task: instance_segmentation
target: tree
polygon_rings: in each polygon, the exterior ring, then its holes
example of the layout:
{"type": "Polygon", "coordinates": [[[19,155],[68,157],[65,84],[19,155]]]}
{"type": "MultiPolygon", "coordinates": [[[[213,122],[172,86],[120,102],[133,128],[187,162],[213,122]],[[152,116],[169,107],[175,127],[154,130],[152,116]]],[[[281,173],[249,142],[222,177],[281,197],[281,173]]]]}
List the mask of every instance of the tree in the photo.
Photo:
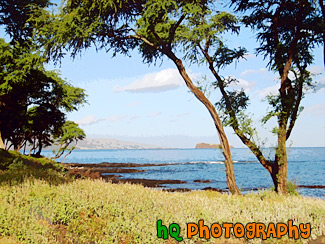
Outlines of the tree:
{"type": "Polygon", "coordinates": [[[54,143],[59,145],[59,149],[58,150],[55,154],[54,159],[60,158],[64,153],[67,149],[68,152],[63,158],[61,163],[64,163],[65,158],[76,148],[77,143],[79,140],[83,140],[86,136],[83,130],[77,126],[79,125],[74,122],[70,121],[66,121],[63,126],[62,126],[58,135],[55,135],[55,140],[57,141],[54,143]],[[73,142],[75,142],[73,146],[69,147],[73,142]]]}
{"type": "Polygon", "coordinates": [[[36,8],[46,8],[52,5],[49,0],[2,0],[0,7],[0,25],[4,26],[6,32],[11,39],[10,44],[5,43],[4,39],[0,39],[0,144],[0,148],[13,148],[17,151],[28,144],[32,145],[30,152],[37,150],[36,155],[39,157],[43,147],[53,144],[53,136],[58,134],[66,119],[65,112],[69,112],[78,109],[79,105],[84,104],[86,95],[83,89],[74,87],[64,80],[60,78],[56,71],[45,71],[44,64],[48,61],[42,54],[33,40],[34,28],[32,21],[28,21],[36,8]]]}
{"type": "Polygon", "coordinates": [[[225,114],[224,119],[225,125],[230,125],[241,140],[254,154],[259,161],[270,174],[274,183],[276,191],[283,194],[287,193],[287,162],[286,141],[290,136],[296,120],[301,110],[300,103],[304,93],[304,88],[311,85],[311,75],[307,68],[313,61],[312,51],[315,46],[323,42],[324,18],[322,18],[320,9],[314,1],[303,0],[281,1],[261,1],[231,0],[237,11],[244,12],[249,11],[248,15],[244,16],[243,23],[258,31],[257,38],[261,43],[256,52],[264,54],[264,58],[269,58],[269,68],[273,71],[279,73],[280,81],[279,94],[275,96],[269,96],[268,101],[272,108],[263,120],[263,124],[273,116],[277,117],[278,126],[275,130],[278,138],[274,161],[266,160],[260,148],[253,139],[257,132],[252,126],[252,121],[244,112],[248,104],[248,98],[243,90],[232,91],[226,90],[229,84],[237,80],[231,77],[223,78],[219,71],[220,67],[244,55],[244,49],[230,50],[215,36],[215,21],[224,21],[224,18],[229,18],[226,14],[222,20],[208,19],[203,14],[201,18],[194,19],[191,24],[187,27],[184,42],[190,50],[191,58],[198,61],[198,54],[207,63],[216,80],[215,85],[220,90],[222,97],[217,105],[225,114]],[[289,76],[291,72],[293,79],[289,76]]]}
{"type": "MultiPolygon", "coordinates": [[[[182,33],[182,24],[196,18],[203,12],[213,15],[218,13],[212,12],[213,1],[206,0],[196,1],[165,0],[161,1],[145,0],[96,1],[84,0],[74,1],[68,0],[63,7],[60,15],[52,15],[43,9],[34,12],[36,17],[32,20],[32,25],[38,26],[36,35],[44,46],[48,55],[56,60],[63,56],[65,50],[72,50],[73,57],[80,51],[93,45],[100,49],[113,52],[113,57],[118,53],[129,55],[129,51],[136,48],[142,53],[144,63],[153,63],[159,58],[166,57],[173,61],[187,86],[196,97],[208,110],[216,127],[225,158],[225,162],[228,187],[233,194],[240,194],[236,184],[229,144],[220,119],[213,105],[206,97],[199,88],[194,85],[185,68],[181,59],[176,55],[180,42],[179,37],[182,33]]],[[[227,23],[219,22],[220,28],[228,29],[227,23]]]]}
{"type": "Polygon", "coordinates": [[[53,71],[45,71],[44,64],[46,59],[35,52],[31,53],[17,43],[15,46],[8,44],[2,39],[0,39],[0,121],[1,138],[3,149],[6,144],[8,150],[12,145],[17,152],[20,149],[28,143],[32,145],[34,149],[38,148],[37,155],[40,155],[43,147],[52,144],[52,135],[57,133],[66,120],[65,113],[70,111],[77,110],[79,106],[85,102],[85,93],[83,89],[74,87],[64,80],[60,78],[57,72],[53,71]]]}
{"type": "Polygon", "coordinates": [[[27,111],[27,125],[24,125],[25,130],[26,134],[24,138],[23,145],[25,145],[28,143],[32,146],[29,154],[31,154],[32,150],[38,149],[35,156],[40,156],[42,149],[53,144],[53,135],[57,134],[61,128],[64,124],[65,118],[65,114],[61,111],[51,104],[44,104],[41,106],[35,106],[31,108],[27,111]]]}

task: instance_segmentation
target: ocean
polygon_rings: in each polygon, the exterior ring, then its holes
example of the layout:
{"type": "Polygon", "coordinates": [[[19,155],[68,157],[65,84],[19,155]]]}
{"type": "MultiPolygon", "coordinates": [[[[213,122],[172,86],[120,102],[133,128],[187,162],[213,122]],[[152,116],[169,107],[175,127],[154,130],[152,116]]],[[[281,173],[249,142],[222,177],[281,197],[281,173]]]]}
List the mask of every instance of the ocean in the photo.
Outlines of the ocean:
{"type": "MultiPolygon", "coordinates": [[[[130,150],[125,149],[121,150],[75,150],[66,158],[65,163],[103,163],[101,162],[116,163],[169,164],[165,166],[143,167],[136,169],[142,169],[146,172],[130,173],[120,174],[125,178],[150,179],[165,180],[181,180],[187,182],[184,184],[172,184],[164,185],[165,188],[186,188],[197,190],[209,187],[224,189],[228,186],[226,184],[225,167],[223,161],[223,155],[221,149],[140,149],[130,150]],[[193,181],[195,180],[210,181],[209,183],[198,183],[193,181]]],[[[288,148],[288,179],[298,185],[325,185],[325,147],[318,148],[288,148]]],[[[234,163],[235,176],[238,187],[245,193],[257,188],[269,188],[273,186],[272,180],[269,174],[257,160],[248,148],[235,148],[231,150],[234,163]]],[[[299,188],[298,192],[305,196],[325,198],[325,188],[318,188],[314,189],[306,188],[299,188]]],[[[263,149],[264,155],[268,158],[274,158],[274,149],[263,149]]],[[[45,156],[51,156],[51,151],[44,151],[45,156]]]]}

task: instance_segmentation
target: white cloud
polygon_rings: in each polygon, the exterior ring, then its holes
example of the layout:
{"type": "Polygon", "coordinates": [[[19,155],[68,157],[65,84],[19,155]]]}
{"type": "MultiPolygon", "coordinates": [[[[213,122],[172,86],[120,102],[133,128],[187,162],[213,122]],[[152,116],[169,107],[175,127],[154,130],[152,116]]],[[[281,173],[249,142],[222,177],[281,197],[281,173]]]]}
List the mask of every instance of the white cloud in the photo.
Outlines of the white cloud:
{"type": "Polygon", "coordinates": [[[86,116],[81,119],[76,121],[77,124],[85,126],[86,125],[90,125],[95,124],[99,122],[106,120],[102,118],[97,118],[96,116],[92,115],[88,115],[86,116]]]}
{"type": "Polygon", "coordinates": [[[325,77],[324,77],[320,78],[320,79],[316,81],[316,85],[314,89],[314,92],[319,93],[324,92],[325,84],[325,77]]]}
{"type": "Polygon", "coordinates": [[[175,89],[185,84],[177,69],[168,68],[161,71],[144,75],[141,79],[136,80],[130,84],[126,86],[122,87],[116,86],[114,89],[115,92],[119,92],[126,91],[134,93],[155,93],[162,92],[175,89]]]}
{"type": "Polygon", "coordinates": [[[255,55],[251,53],[247,53],[244,55],[245,59],[249,59],[256,58],[256,55],[255,55]]]}
{"type": "Polygon", "coordinates": [[[279,90],[279,86],[277,83],[276,85],[268,87],[263,89],[258,92],[258,95],[260,98],[264,98],[268,95],[274,95],[278,94],[279,90]]]}
{"type": "Polygon", "coordinates": [[[249,74],[263,74],[267,72],[267,69],[266,68],[262,68],[260,69],[255,70],[253,69],[248,69],[244,71],[239,75],[241,76],[245,76],[249,74]]]}
{"type": "Polygon", "coordinates": [[[141,117],[138,115],[134,115],[130,116],[130,118],[128,119],[128,123],[132,123],[131,122],[138,119],[139,118],[141,117]]]}
{"type": "Polygon", "coordinates": [[[324,68],[321,66],[313,65],[315,66],[311,66],[309,69],[310,72],[314,75],[322,75],[320,74],[324,73],[324,68]]]}
{"type": "Polygon", "coordinates": [[[246,93],[247,93],[251,91],[254,86],[255,88],[255,82],[250,82],[240,78],[234,78],[239,82],[232,82],[229,86],[230,88],[234,88],[238,89],[239,88],[243,88],[246,93]]]}
{"type": "Polygon", "coordinates": [[[318,94],[325,92],[325,85],[323,85],[323,87],[318,89],[316,92],[318,94]]]}
{"type": "Polygon", "coordinates": [[[162,112],[155,112],[150,114],[146,117],[148,117],[151,118],[159,116],[161,113],[162,112]]]}
{"type": "Polygon", "coordinates": [[[118,116],[112,116],[105,118],[99,118],[94,115],[88,115],[77,121],[75,122],[79,124],[80,125],[84,126],[88,125],[92,125],[98,123],[102,121],[108,121],[113,123],[116,122],[123,120],[127,118],[127,116],[123,115],[125,116],[116,115],[118,116]]]}
{"type": "Polygon", "coordinates": [[[309,113],[315,115],[325,115],[325,104],[315,104],[317,105],[313,105],[306,108],[303,112],[304,114],[308,114],[309,113]]]}
{"type": "Polygon", "coordinates": [[[125,119],[127,116],[123,116],[117,115],[119,116],[111,116],[107,118],[108,121],[113,122],[117,122],[125,119]]]}

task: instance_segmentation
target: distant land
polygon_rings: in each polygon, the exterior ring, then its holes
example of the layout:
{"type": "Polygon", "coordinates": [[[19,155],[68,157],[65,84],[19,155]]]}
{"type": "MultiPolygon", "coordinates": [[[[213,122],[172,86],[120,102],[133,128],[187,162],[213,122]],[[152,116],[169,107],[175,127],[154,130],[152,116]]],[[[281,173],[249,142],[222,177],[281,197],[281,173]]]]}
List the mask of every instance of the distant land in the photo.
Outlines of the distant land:
{"type": "MultiPolygon", "coordinates": [[[[163,145],[157,145],[148,143],[138,142],[133,141],[109,138],[96,138],[90,137],[92,138],[86,138],[82,141],[78,141],[76,148],[78,150],[99,150],[122,149],[163,149],[180,148],[178,147],[167,147],[163,145]]],[[[221,146],[220,144],[200,143],[195,144],[195,148],[199,149],[220,148],[221,146]]],[[[58,150],[58,146],[49,146],[51,147],[47,147],[44,149],[51,150],[58,150]]],[[[30,149],[28,146],[26,150],[30,149]]],[[[229,147],[233,148],[235,147],[231,146],[229,147]]],[[[194,148],[193,145],[192,148],[194,148]]],[[[191,147],[186,147],[189,148],[191,147]]]]}
{"type": "MultiPolygon", "coordinates": [[[[202,143],[198,143],[195,148],[198,149],[210,149],[221,148],[221,145],[220,144],[216,144],[202,143]]],[[[230,148],[235,148],[232,146],[230,146],[230,148]]]]}
{"type": "Polygon", "coordinates": [[[114,139],[104,138],[87,138],[83,140],[78,142],[76,149],[85,150],[90,150],[109,149],[164,149],[166,148],[160,146],[142,143],[133,142],[114,139]]]}

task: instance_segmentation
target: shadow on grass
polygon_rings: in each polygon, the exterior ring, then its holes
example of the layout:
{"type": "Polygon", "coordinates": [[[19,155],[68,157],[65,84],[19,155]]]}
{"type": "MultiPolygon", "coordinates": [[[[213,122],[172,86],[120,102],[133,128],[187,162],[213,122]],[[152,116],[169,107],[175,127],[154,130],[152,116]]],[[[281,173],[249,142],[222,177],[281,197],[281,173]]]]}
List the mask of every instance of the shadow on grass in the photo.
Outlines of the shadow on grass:
{"type": "Polygon", "coordinates": [[[68,174],[67,170],[60,164],[54,161],[47,158],[36,158],[24,155],[18,152],[4,150],[0,148],[0,184],[15,185],[20,184],[26,180],[32,181],[33,179],[43,180],[51,184],[56,185],[66,183],[72,181],[72,179],[68,174]]]}

